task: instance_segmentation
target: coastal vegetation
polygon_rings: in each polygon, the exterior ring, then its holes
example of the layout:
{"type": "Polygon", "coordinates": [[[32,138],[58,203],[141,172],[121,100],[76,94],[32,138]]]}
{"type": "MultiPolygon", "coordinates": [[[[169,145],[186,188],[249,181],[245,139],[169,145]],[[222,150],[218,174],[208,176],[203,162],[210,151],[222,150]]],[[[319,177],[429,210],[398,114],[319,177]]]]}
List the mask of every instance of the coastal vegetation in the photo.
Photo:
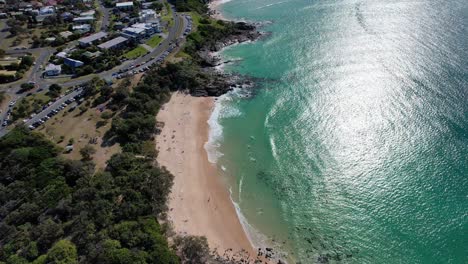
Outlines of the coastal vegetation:
{"type": "Polygon", "coordinates": [[[195,12],[202,15],[206,15],[207,14],[209,10],[207,5],[208,1],[198,0],[175,0],[174,3],[175,7],[178,12],[195,12]]]}
{"type": "Polygon", "coordinates": [[[138,46],[124,54],[123,57],[127,58],[128,59],[134,59],[144,55],[149,52],[146,49],[141,46],[138,46]]]}
{"type": "Polygon", "coordinates": [[[12,108],[11,116],[13,121],[29,116],[35,112],[41,110],[42,106],[49,101],[50,101],[50,97],[44,93],[42,92],[43,93],[39,93],[25,97],[18,101],[16,105],[12,108]]]}
{"type": "MultiPolygon", "coordinates": [[[[78,108],[87,111],[87,107],[106,104],[107,110],[101,114],[102,119],[111,121],[111,127],[104,137],[105,144],[120,143],[122,152],[112,155],[103,169],[96,169],[92,156],[97,152],[94,146],[86,145],[80,149],[81,159],[72,160],[64,157],[64,150],[45,138],[42,134],[19,127],[13,130],[0,140],[0,235],[0,263],[166,263],[231,263],[218,256],[216,262],[205,238],[192,236],[167,238],[168,226],[157,219],[164,219],[167,212],[167,201],[173,182],[171,173],[153,162],[157,154],[153,136],[159,131],[155,117],[162,105],[168,101],[172,91],[187,91],[197,96],[220,95],[228,91],[232,85],[229,79],[218,73],[202,69],[207,64],[199,53],[205,49],[211,49],[219,42],[233,34],[239,29],[239,24],[217,21],[206,16],[207,8],[205,2],[189,0],[176,2],[176,8],[199,13],[203,19],[198,27],[201,31],[190,34],[184,52],[190,55],[186,59],[176,63],[168,63],[159,68],[152,68],[132,90],[129,80],[124,80],[114,88],[100,80],[93,80],[83,88],[85,102],[78,108]]],[[[26,116],[41,103],[28,101],[23,110],[16,108],[16,119],[26,116]]],[[[55,97],[62,87],[58,86],[51,87],[48,97],[55,97]]],[[[59,142],[66,140],[62,135],[59,142]]]]}
{"type": "Polygon", "coordinates": [[[156,35],[152,37],[147,41],[146,40],[146,44],[153,48],[157,47],[160,42],[161,44],[162,38],[162,37],[158,35],[156,35]]]}
{"type": "Polygon", "coordinates": [[[70,74],[75,74],[77,77],[93,73],[94,72],[100,72],[111,69],[121,64],[119,58],[123,52],[119,50],[105,50],[101,52],[95,47],[89,47],[85,49],[77,49],[70,54],[69,58],[77,60],[84,62],[85,66],[76,69],[64,64],[62,59],[58,59],[57,63],[62,64],[63,72],[70,74]],[[89,56],[89,53],[99,53],[99,56],[89,56]]]}
{"type": "Polygon", "coordinates": [[[64,159],[59,155],[62,150],[39,134],[19,127],[0,140],[0,231],[0,261],[7,263],[177,263],[179,259],[170,247],[163,233],[165,228],[156,221],[156,217],[163,215],[167,209],[166,204],[172,183],[173,176],[164,169],[153,166],[151,160],[139,158],[127,153],[117,154],[110,159],[105,170],[94,173],[94,164],[86,159],[81,161],[64,159]]]}
{"type": "Polygon", "coordinates": [[[0,65],[0,83],[5,83],[20,79],[23,77],[24,73],[28,71],[33,64],[34,62],[34,57],[32,56],[27,55],[22,57],[21,56],[21,61],[20,63],[16,63],[16,62],[9,65],[3,66],[0,65]],[[2,73],[3,71],[15,73],[12,75],[6,75],[2,73]]]}

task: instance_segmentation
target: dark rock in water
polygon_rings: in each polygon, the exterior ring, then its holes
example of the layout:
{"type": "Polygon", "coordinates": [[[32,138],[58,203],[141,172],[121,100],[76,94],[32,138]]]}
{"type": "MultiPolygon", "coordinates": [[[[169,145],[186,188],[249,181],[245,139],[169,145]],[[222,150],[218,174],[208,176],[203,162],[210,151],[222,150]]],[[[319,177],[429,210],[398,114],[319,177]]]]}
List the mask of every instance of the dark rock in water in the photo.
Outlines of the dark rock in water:
{"type": "Polygon", "coordinates": [[[256,27],[254,25],[246,23],[247,22],[237,22],[236,24],[240,30],[245,30],[252,31],[256,30],[256,27]]]}
{"type": "Polygon", "coordinates": [[[232,24],[228,33],[220,39],[214,41],[206,42],[203,47],[199,49],[195,57],[197,61],[202,67],[202,77],[196,79],[196,86],[193,85],[189,88],[192,95],[201,97],[208,96],[219,96],[228,92],[237,87],[248,88],[253,88],[253,82],[244,76],[224,75],[213,68],[222,64],[223,64],[222,58],[214,53],[227,46],[235,44],[259,39],[263,34],[259,32],[254,24],[243,22],[225,22],[232,24]]]}
{"type": "Polygon", "coordinates": [[[324,264],[329,263],[329,258],[327,256],[321,255],[317,258],[317,262],[319,263],[323,263],[324,264]]]}
{"type": "Polygon", "coordinates": [[[249,41],[254,41],[260,38],[263,34],[257,31],[255,25],[244,22],[236,22],[233,31],[228,35],[221,39],[213,43],[209,43],[198,52],[199,57],[202,59],[202,65],[208,67],[212,67],[217,66],[221,64],[221,59],[217,56],[213,56],[212,52],[217,52],[226,47],[237,43],[241,43],[249,41]]]}

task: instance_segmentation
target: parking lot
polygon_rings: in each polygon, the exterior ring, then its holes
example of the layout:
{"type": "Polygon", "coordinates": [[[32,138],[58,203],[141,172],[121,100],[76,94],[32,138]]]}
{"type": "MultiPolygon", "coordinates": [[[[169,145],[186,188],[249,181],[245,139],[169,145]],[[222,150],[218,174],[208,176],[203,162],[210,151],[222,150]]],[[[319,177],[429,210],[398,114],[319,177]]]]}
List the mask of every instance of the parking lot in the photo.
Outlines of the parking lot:
{"type": "Polygon", "coordinates": [[[29,119],[23,120],[24,124],[29,127],[29,129],[33,130],[43,124],[49,119],[56,115],[60,112],[64,110],[67,106],[71,105],[70,109],[67,111],[71,111],[76,108],[82,99],[83,95],[83,91],[81,87],[78,87],[68,93],[63,95],[43,106],[41,111],[35,114],[29,119]]]}
{"type": "MultiPolygon", "coordinates": [[[[186,14],[179,15],[176,15],[176,25],[173,29],[172,34],[177,35],[170,40],[169,39],[160,43],[158,47],[154,51],[147,55],[135,60],[127,67],[123,67],[119,70],[115,72],[110,71],[101,73],[101,77],[106,79],[111,78],[119,79],[148,71],[151,68],[160,65],[179,45],[180,41],[182,41],[182,35],[186,36],[192,31],[192,18],[186,14]],[[182,31],[176,31],[177,28],[182,31]]],[[[73,103],[76,104],[71,108],[76,107],[77,102],[77,98],[80,99],[81,93],[81,88],[76,88],[69,93],[62,96],[54,101],[43,107],[41,111],[32,115],[29,119],[23,120],[25,125],[26,125],[33,130],[61,111],[67,106],[73,103]]],[[[1,124],[0,131],[0,137],[4,135],[7,131],[7,126],[12,123],[11,118],[11,111],[19,98],[10,102],[5,114],[3,120],[0,120],[1,124]]],[[[82,85],[86,79],[73,81],[70,81],[62,86],[82,85]]],[[[45,89],[43,86],[39,91],[45,89]]]]}

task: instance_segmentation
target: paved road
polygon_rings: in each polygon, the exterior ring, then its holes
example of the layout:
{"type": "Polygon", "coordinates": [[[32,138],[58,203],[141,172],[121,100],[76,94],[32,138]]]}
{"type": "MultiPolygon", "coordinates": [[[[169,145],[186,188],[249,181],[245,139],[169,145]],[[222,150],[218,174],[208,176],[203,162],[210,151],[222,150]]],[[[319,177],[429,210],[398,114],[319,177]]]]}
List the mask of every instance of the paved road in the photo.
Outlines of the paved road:
{"type": "Polygon", "coordinates": [[[82,92],[82,88],[72,92],[60,98],[52,104],[42,111],[34,116],[26,122],[25,123],[26,126],[29,126],[35,123],[41,119],[45,117],[54,110],[64,111],[66,110],[59,110],[59,107],[68,100],[78,95],[82,92]]]}
{"type": "MultiPolygon", "coordinates": [[[[24,125],[28,126],[32,125],[40,120],[44,118],[54,110],[63,111],[67,111],[65,110],[60,110],[59,107],[68,100],[78,95],[82,92],[82,89],[77,89],[59,99],[43,110],[39,113],[35,115],[31,118],[24,122],[24,125]]],[[[4,129],[0,130],[0,137],[2,137],[8,132],[7,129],[4,129]]]]}
{"type": "MultiPolygon", "coordinates": [[[[64,83],[59,83],[63,87],[70,87],[83,84],[89,81],[93,78],[97,76],[104,79],[111,79],[113,78],[112,74],[117,72],[120,70],[127,69],[134,65],[142,64],[140,67],[132,69],[134,70],[138,70],[142,68],[156,63],[158,59],[162,58],[164,55],[163,53],[169,49],[170,43],[174,41],[183,36],[183,31],[187,28],[188,24],[187,20],[182,16],[174,12],[175,21],[174,25],[170,30],[167,38],[162,41],[158,47],[148,54],[133,60],[126,61],[120,65],[110,70],[102,72],[98,74],[90,75],[73,80],[73,79],[64,83]],[[141,62],[145,62],[143,65],[141,62]]],[[[53,79],[49,79],[48,82],[53,84],[54,80],[53,79]]]]}
{"type": "MultiPolygon", "coordinates": [[[[124,69],[140,64],[140,66],[132,69],[137,71],[145,67],[149,66],[158,62],[158,60],[162,60],[168,55],[164,54],[169,51],[171,44],[183,36],[184,31],[189,27],[189,22],[184,15],[182,16],[175,12],[173,6],[170,6],[173,8],[174,22],[174,26],[170,28],[167,38],[162,41],[153,51],[146,55],[138,58],[132,61],[126,61],[120,65],[110,70],[96,74],[86,76],[81,78],[73,79],[64,83],[60,83],[54,79],[45,79],[41,78],[42,71],[38,70],[40,66],[44,64],[45,61],[55,50],[51,48],[29,49],[18,51],[11,51],[11,53],[30,52],[41,50],[41,54],[36,61],[36,65],[34,66],[30,76],[28,76],[27,80],[36,82],[37,87],[30,92],[36,92],[39,87],[46,91],[51,83],[59,83],[61,86],[66,88],[81,85],[89,81],[93,78],[97,76],[104,79],[111,79],[113,78],[112,74],[124,69]]],[[[6,91],[13,98],[9,101],[17,101],[26,96],[26,93],[18,94],[17,93],[20,88],[18,83],[16,85],[6,91]]],[[[6,127],[0,127],[0,138],[6,133],[6,127]]],[[[0,123],[2,123],[7,113],[0,113],[0,123]]]]}
{"type": "Polygon", "coordinates": [[[110,12],[111,8],[107,8],[103,5],[102,1],[98,1],[99,6],[98,8],[102,16],[101,32],[102,31],[107,31],[110,23],[110,12]]]}
{"type": "MultiPolygon", "coordinates": [[[[55,51],[55,49],[49,48],[41,48],[39,49],[35,49],[35,51],[40,51],[39,57],[35,59],[35,64],[29,72],[29,76],[24,80],[24,79],[19,83],[12,85],[5,84],[0,86],[1,87],[11,87],[4,91],[10,95],[10,101],[17,101],[24,97],[28,94],[37,92],[39,89],[39,87],[48,87],[48,84],[44,84],[44,79],[41,78],[42,71],[39,67],[44,64],[48,59],[55,51]],[[21,89],[19,84],[24,82],[35,82],[36,84],[34,89],[30,91],[20,94],[17,92],[21,89]]],[[[7,114],[5,110],[5,112],[0,113],[0,123],[3,123],[7,114]]],[[[4,127],[0,127],[0,131],[5,129],[4,127]]]]}

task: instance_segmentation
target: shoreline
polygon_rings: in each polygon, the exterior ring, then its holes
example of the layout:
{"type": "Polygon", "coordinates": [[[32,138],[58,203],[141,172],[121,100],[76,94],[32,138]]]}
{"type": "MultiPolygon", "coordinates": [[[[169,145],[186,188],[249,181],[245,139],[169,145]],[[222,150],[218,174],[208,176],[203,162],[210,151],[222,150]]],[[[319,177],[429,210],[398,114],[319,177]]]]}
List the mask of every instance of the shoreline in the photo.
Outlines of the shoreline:
{"type": "Polygon", "coordinates": [[[229,1],[230,0],[213,0],[208,3],[208,7],[210,11],[210,16],[213,18],[221,20],[228,20],[222,13],[220,10],[220,6],[225,3],[229,1]]]}
{"type": "Polygon", "coordinates": [[[179,235],[192,235],[205,236],[211,249],[215,250],[220,255],[236,256],[245,259],[255,259],[257,254],[242,225],[229,193],[228,188],[219,173],[216,165],[209,162],[207,152],[204,147],[209,135],[209,126],[208,121],[214,107],[215,100],[211,97],[195,97],[177,92],[172,95],[170,101],[164,105],[157,115],[158,122],[164,122],[164,126],[156,139],[158,154],[157,160],[160,165],[165,167],[175,176],[169,203],[168,220],[173,223],[174,231],[179,235]]]}

